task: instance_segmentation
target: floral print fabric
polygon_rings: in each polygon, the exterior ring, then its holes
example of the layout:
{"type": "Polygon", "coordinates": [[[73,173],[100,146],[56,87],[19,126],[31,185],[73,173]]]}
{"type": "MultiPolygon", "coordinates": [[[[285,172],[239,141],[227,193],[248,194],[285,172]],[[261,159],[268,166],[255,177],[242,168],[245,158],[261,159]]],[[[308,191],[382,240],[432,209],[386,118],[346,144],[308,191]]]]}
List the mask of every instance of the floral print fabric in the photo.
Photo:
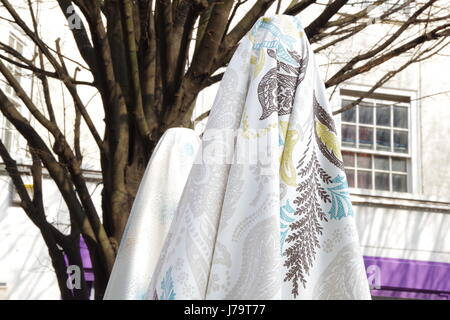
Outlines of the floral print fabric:
{"type": "Polygon", "coordinates": [[[298,18],[290,16],[275,15],[260,18],[242,41],[227,68],[215,99],[199,151],[189,176],[146,294],[147,299],[371,299],[354,220],[337,132],[313,52],[298,18]]]}

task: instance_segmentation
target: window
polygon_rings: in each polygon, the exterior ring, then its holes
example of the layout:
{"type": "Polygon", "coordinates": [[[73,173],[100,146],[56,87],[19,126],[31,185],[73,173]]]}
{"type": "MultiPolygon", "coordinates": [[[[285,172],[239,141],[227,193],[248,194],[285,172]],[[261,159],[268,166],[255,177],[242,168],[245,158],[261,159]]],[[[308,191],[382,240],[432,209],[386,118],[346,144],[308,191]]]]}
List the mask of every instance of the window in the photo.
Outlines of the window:
{"type": "Polygon", "coordinates": [[[9,120],[4,117],[3,129],[2,140],[5,146],[8,151],[11,151],[12,146],[13,142],[14,129],[13,126],[9,120]]]}
{"type": "MultiPolygon", "coordinates": [[[[15,133],[16,131],[14,127],[10,121],[5,117],[2,114],[0,125],[1,124],[0,138],[1,137],[3,143],[8,151],[10,152],[14,151],[15,145],[15,140],[17,137],[15,133]]],[[[12,100],[11,101],[13,102],[17,109],[20,109],[20,106],[12,100]]]]}
{"type": "MultiPolygon", "coordinates": [[[[15,50],[20,54],[22,55],[24,51],[24,44],[17,37],[10,33],[9,37],[8,44],[11,48],[15,50]]],[[[20,68],[19,67],[9,63],[8,65],[7,63],[8,68],[15,77],[18,82],[21,83],[22,73],[20,68]]],[[[10,95],[15,96],[15,93],[12,87],[8,85],[6,88],[6,93],[10,95]]],[[[9,58],[14,61],[18,61],[18,59],[13,56],[14,55],[8,54],[8,58],[9,58]]]]}
{"type": "MultiPolygon", "coordinates": [[[[15,140],[17,137],[15,133],[15,129],[13,125],[3,116],[0,119],[0,123],[1,129],[0,136],[5,146],[9,152],[13,152],[15,147],[15,140]]],[[[18,37],[11,33],[9,35],[8,45],[15,50],[20,54],[24,54],[24,44],[18,37]]],[[[8,97],[13,104],[20,110],[19,99],[16,94],[12,87],[6,84],[5,88],[5,92],[8,97]]],[[[23,77],[21,68],[10,63],[6,63],[9,70],[14,76],[17,81],[21,84],[23,77]]],[[[18,61],[19,60],[9,53],[7,57],[14,61],[18,61]]]]}
{"type": "MultiPolygon", "coordinates": [[[[385,100],[365,99],[364,102],[341,114],[341,128],[342,150],[344,164],[347,175],[349,186],[355,188],[386,191],[409,192],[410,168],[410,107],[408,103],[392,102],[385,100]]],[[[343,98],[342,107],[349,105],[355,100],[343,98]]]]}

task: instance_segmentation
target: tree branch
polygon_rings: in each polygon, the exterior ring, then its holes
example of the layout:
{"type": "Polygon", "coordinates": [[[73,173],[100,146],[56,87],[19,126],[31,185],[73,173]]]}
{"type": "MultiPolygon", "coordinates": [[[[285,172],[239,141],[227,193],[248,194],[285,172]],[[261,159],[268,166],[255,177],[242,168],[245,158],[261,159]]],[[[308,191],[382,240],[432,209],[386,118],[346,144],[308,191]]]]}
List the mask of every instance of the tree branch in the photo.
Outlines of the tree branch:
{"type": "Polygon", "coordinates": [[[421,44],[429,41],[438,39],[442,37],[450,36],[450,24],[445,24],[435,28],[429,32],[425,33],[402,45],[384,54],[377,58],[372,59],[365,64],[357,68],[353,68],[345,72],[339,71],[333,76],[324,84],[328,87],[335,85],[351,78],[355,76],[366,72],[381,64],[390,59],[408,51],[421,44]]]}
{"type": "Polygon", "coordinates": [[[303,0],[301,1],[288,7],[284,12],[284,14],[289,15],[296,15],[304,10],[312,4],[316,3],[318,1],[316,0],[303,0]]]}
{"type": "Polygon", "coordinates": [[[133,102],[131,108],[133,117],[138,129],[138,131],[146,150],[149,150],[149,145],[151,141],[150,132],[144,113],[142,97],[142,92],[140,78],[139,66],[137,53],[136,38],[134,26],[133,11],[131,0],[123,0],[123,10],[125,22],[125,31],[126,33],[125,38],[127,46],[127,54],[130,65],[129,69],[133,95],[133,102]]]}
{"type": "Polygon", "coordinates": [[[80,98],[77,93],[75,85],[70,81],[70,77],[68,75],[59,64],[53,55],[49,51],[46,45],[42,41],[37,34],[32,31],[21,18],[11,5],[8,0],[0,0],[3,4],[15,21],[27,35],[39,48],[49,61],[55,69],[55,70],[59,77],[66,86],[69,92],[72,96],[76,102],[75,106],[76,105],[83,116],[84,119],[100,150],[104,149],[103,148],[103,143],[90,117],[84,109],[83,104],[80,98]]]}
{"type": "MultiPolygon", "coordinates": [[[[238,43],[242,38],[251,28],[255,23],[267,10],[274,2],[276,0],[258,0],[242,19],[236,25],[229,34],[226,35],[224,39],[220,45],[219,54],[215,61],[214,66],[211,72],[215,71],[219,68],[223,66],[228,62],[238,43]]],[[[203,52],[203,45],[199,46],[201,47],[203,52]]]]}
{"type": "Polygon", "coordinates": [[[317,34],[321,32],[321,29],[325,27],[325,26],[334,15],[345,5],[346,5],[349,0],[336,0],[326,7],[320,15],[305,28],[305,32],[308,38],[312,42],[313,37],[317,34]]]}

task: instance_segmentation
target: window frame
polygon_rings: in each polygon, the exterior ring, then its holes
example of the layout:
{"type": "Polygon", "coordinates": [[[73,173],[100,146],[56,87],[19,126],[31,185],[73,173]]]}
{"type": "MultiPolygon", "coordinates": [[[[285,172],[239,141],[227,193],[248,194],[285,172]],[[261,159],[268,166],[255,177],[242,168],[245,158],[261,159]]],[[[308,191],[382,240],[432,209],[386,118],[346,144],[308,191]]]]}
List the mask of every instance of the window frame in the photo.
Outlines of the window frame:
{"type": "MultiPolygon", "coordinates": [[[[13,39],[14,42],[13,49],[17,51],[17,44],[20,44],[22,47],[22,52],[18,52],[25,56],[26,46],[26,42],[22,41],[20,35],[11,30],[7,33],[7,41],[9,46],[11,46],[10,40],[13,39]]],[[[4,91],[7,97],[20,104],[20,100],[10,85],[5,83],[5,89],[4,91]]],[[[19,69],[22,73],[24,70],[10,63],[7,63],[8,68],[13,75],[15,76],[19,69]],[[8,67],[11,66],[12,70],[8,67]]],[[[21,85],[23,85],[23,81],[24,77],[21,73],[18,80],[21,85]]],[[[8,53],[9,58],[17,62],[17,59],[8,53]]]]}
{"type": "MultiPolygon", "coordinates": [[[[376,150],[376,131],[373,132],[374,144],[373,149],[363,149],[358,147],[359,141],[357,140],[356,147],[347,147],[342,145],[342,133],[341,129],[342,125],[341,117],[342,113],[336,115],[336,121],[339,127],[338,136],[341,146],[342,151],[348,151],[356,154],[361,153],[373,155],[388,156],[391,158],[407,158],[407,192],[401,192],[371,189],[357,188],[349,188],[352,193],[366,194],[383,196],[395,194],[402,197],[406,194],[422,194],[421,184],[422,180],[421,173],[421,157],[420,153],[421,147],[421,133],[419,129],[420,119],[420,106],[416,100],[417,94],[415,90],[410,90],[390,88],[384,88],[375,90],[374,94],[381,94],[383,98],[374,97],[364,98],[363,102],[373,102],[381,104],[400,105],[409,104],[408,121],[408,153],[402,153],[390,151],[380,151],[376,150]],[[410,102],[399,101],[399,97],[410,102]]],[[[340,89],[335,101],[335,111],[341,108],[343,100],[354,100],[367,92],[371,87],[366,85],[346,83],[340,89]]],[[[372,189],[375,184],[374,178],[374,171],[381,171],[375,169],[375,164],[372,162],[372,189]]],[[[359,119],[356,118],[356,137],[358,140],[359,132],[359,119]]],[[[369,127],[376,128],[376,112],[374,109],[373,116],[375,117],[372,125],[366,125],[369,127]]],[[[392,160],[389,160],[390,164],[390,190],[392,182],[392,160]]],[[[390,127],[392,131],[391,138],[391,143],[393,143],[393,118],[391,118],[391,123],[390,127]]],[[[391,108],[391,117],[393,117],[393,108],[391,108]]],[[[358,117],[357,111],[354,117],[358,117]]],[[[355,166],[352,170],[358,170],[355,166]]],[[[357,179],[357,175],[355,175],[355,183],[357,179]]],[[[374,156],[371,157],[373,162],[374,156]]]]}
{"type": "MultiPolygon", "coordinates": [[[[5,145],[10,153],[15,154],[17,150],[18,145],[17,145],[19,137],[17,136],[17,132],[15,128],[7,119],[3,114],[0,114],[0,134],[1,138],[5,141],[8,132],[10,136],[10,145],[5,145]]],[[[27,44],[22,40],[23,36],[23,33],[15,28],[5,31],[5,35],[3,39],[5,41],[11,46],[10,40],[13,39],[13,47],[16,51],[19,43],[22,47],[22,52],[21,54],[25,56],[27,51],[27,44]]],[[[4,93],[7,97],[16,107],[19,112],[22,113],[22,102],[21,100],[14,91],[9,84],[8,84],[3,80],[4,82],[2,86],[4,89],[4,93]]],[[[9,63],[7,63],[8,68],[13,75],[16,75],[17,70],[21,71],[20,76],[18,80],[21,86],[25,86],[24,85],[26,78],[23,73],[25,71],[9,63]],[[11,70],[9,65],[11,65],[11,70]]],[[[18,60],[11,56],[10,59],[18,60]]]]}
{"type": "MultiPolygon", "coordinates": [[[[390,122],[391,122],[389,126],[377,125],[376,122],[376,107],[372,106],[373,110],[372,114],[373,120],[373,124],[365,124],[359,122],[359,106],[356,110],[355,116],[356,120],[354,124],[350,122],[343,123],[342,118],[340,122],[341,124],[345,124],[352,125],[356,126],[356,141],[357,147],[354,148],[342,145],[342,148],[350,149],[354,149],[361,153],[364,151],[364,153],[375,153],[381,155],[391,156],[396,157],[411,157],[410,138],[410,134],[411,114],[412,113],[408,112],[408,128],[398,128],[393,126],[393,116],[394,114],[393,107],[390,108],[390,122]],[[390,140],[390,145],[394,147],[394,131],[408,132],[408,152],[404,153],[392,151],[376,150],[376,128],[387,129],[391,131],[390,140]],[[359,147],[359,128],[362,127],[373,128],[373,135],[374,149],[367,149],[359,147]]],[[[409,109],[411,107],[404,102],[400,102],[398,103],[384,104],[389,106],[393,106],[406,107],[409,109]]],[[[362,103],[366,103],[368,102],[374,104],[384,100],[365,98],[362,103]]],[[[356,100],[357,97],[342,96],[340,100],[342,104],[342,100],[356,100]]]]}
{"type": "MultiPolygon", "coordinates": [[[[342,153],[347,152],[353,154],[353,166],[346,165],[345,167],[346,173],[350,170],[354,171],[354,173],[363,172],[369,172],[371,175],[371,185],[374,185],[371,189],[356,187],[353,189],[370,190],[383,191],[390,192],[394,192],[409,193],[409,176],[408,167],[411,160],[407,157],[391,156],[386,157],[389,161],[389,170],[381,169],[377,169],[375,166],[375,157],[380,156],[385,156],[375,153],[368,153],[357,151],[357,152],[344,149],[343,148],[342,153]],[[392,182],[392,175],[399,175],[407,177],[407,191],[391,191],[393,187],[392,182]],[[389,190],[375,189],[376,179],[376,175],[377,173],[389,175],[389,190]],[[393,158],[398,158],[406,160],[406,171],[399,171],[393,169],[393,158]],[[358,164],[358,160],[359,154],[364,154],[370,156],[371,168],[366,168],[362,167],[358,164]]],[[[358,183],[357,179],[358,175],[356,175],[354,180],[357,185],[358,183]]]]}

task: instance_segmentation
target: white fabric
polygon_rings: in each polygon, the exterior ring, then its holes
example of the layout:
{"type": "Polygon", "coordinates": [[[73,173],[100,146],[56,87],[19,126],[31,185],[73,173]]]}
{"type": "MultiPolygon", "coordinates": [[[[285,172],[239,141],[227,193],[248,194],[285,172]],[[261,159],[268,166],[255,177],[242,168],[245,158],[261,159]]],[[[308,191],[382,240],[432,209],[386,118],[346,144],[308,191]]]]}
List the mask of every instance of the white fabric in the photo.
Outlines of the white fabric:
{"type": "Polygon", "coordinates": [[[166,131],[159,141],[148,164],[137,193],[124,234],[122,238],[116,259],[104,298],[105,300],[116,299],[142,299],[147,289],[163,243],[171,222],[190,170],[200,143],[200,139],[193,130],[184,128],[173,128],[166,131]]]}
{"type": "Polygon", "coordinates": [[[276,15],[259,19],[242,41],[227,68],[220,86],[202,140],[202,145],[191,171],[147,293],[147,299],[370,299],[370,295],[343,168],[340,146],[324,87],[313,52],[298,19],[290,16],[276,15]]]}

